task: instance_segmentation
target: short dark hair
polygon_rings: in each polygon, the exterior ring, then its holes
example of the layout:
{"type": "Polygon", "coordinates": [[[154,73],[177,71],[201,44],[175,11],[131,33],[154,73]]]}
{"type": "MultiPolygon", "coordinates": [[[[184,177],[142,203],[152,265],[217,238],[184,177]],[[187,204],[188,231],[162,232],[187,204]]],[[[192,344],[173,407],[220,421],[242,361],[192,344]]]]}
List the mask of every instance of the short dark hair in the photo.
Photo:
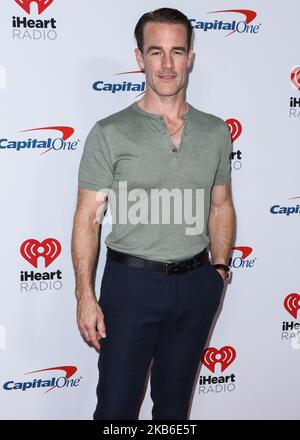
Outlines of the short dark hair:
{"type": "Polygon", "coordinates": [[[148,12],[141,16],[135,27],[134,34],[139,49],[143,54],[144,34],[144,27],[147,22],[169,23],[176,24],[181,23],[186,27],[187,35],[187,50],[191,49],[191,44],[193,29],[191,24],[187,16],[178,10],[171,8],[160,8],[153,11],[148,12]]]}

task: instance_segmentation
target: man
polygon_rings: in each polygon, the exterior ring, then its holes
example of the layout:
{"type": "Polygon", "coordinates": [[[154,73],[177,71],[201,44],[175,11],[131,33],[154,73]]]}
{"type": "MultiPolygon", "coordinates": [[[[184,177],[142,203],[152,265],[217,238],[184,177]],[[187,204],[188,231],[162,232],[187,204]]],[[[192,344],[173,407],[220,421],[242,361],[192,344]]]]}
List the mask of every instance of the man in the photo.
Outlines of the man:
{"type": "Polygon", "coordinates": [[[214,317],[219,305],[228,269],[227,263],[233,242],[235,219],[230,187],[230,163],[231,143],[228,128],[222,119],[198,110],[184,100],[188,71],[192,63],[193,53],[191,46],[192,29],[188,18],[177,9],[163,8],[142,15],[136,26],[135,33],[138,48],[134,49],[138,65],[145,73],[147,87],[143,98],[124,109],[97,122],[88,135],[80,165],[78,200],[74,221],[72,244],[72,255],[76,275],[77,317],[80,332],[86,341],[99,351],[99,380],[97,390],[98,402],[93,419],[133,419],[137,417],[138,405],[152,360],[151,380],[152,419],[187,419],[191,394],[200,358],[214,317]],[[108,201],[111,205],[113,221],[111,233],[106,237],[107,257],[101,285],[100,300],[96,299],[93,284],[93,276],[100,235],[100,226],[108,201]],[[210,243],[211,262],[207,256],[210,243]]]}

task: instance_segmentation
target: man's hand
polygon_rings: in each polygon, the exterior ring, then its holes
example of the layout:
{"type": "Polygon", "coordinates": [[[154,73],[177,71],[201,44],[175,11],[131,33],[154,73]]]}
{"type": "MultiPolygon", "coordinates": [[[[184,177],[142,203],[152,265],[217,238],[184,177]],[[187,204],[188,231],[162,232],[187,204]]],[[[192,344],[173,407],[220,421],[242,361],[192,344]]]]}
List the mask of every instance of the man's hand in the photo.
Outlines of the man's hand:
{"type": "Polygon", "coordinates": [[[104,316],[102,310],[97,301],[95,297],[83,297],[78,300],[77,307],[77,321],[79,329],[81,334],[85,340],[99,351],[101,347],[100,343],[98,342],[102,337],[106,338],[106,331],[104,321],[104,316]]]}
{"type": "Polygon", "coordinates": [[[221,269],[216,269],[220,274],[222,276],[224,283],[226,281],[225,272],[221,269]]]}

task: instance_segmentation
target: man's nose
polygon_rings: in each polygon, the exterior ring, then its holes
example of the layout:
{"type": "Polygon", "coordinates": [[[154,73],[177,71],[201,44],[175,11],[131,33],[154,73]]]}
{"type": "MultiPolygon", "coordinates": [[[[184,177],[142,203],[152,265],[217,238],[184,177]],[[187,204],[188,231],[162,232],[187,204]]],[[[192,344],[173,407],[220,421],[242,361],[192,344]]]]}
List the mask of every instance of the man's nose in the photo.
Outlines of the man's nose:
{"type": "Polygon", "coordinates": [[[171,53],[165,53],[162,58],[162,63],[163,67],[168,68],[174,67],[173,66],[173,58],[171,53]]]}

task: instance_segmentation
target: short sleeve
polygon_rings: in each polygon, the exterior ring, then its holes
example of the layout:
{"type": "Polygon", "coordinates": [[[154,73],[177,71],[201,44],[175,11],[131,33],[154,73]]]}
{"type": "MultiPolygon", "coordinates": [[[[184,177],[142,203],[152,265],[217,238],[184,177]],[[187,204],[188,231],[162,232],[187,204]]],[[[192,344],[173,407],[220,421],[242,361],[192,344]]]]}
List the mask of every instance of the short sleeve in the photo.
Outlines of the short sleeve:
{"type": "Polygon", "coordinates": [[[231,164],[230,159],[232,151],[232,143],[230,133],[227,125],[224,121],[224,131],[225,131],[223,139],[223,143],[220,160],[218,168],[216,174],[214,184],[217,185],[224,185],[230,180],[231,174],[231,164]]]}
{"type": "Polygon", "coordinates": [[[86,139],[79,167],[78,178],[78,185],[81,187],[97,191],[111,187],[113,180],[113,167],[110,156],[107,143],[102,132],[101,127],[97,122],[90,131],[86,139]]]}

